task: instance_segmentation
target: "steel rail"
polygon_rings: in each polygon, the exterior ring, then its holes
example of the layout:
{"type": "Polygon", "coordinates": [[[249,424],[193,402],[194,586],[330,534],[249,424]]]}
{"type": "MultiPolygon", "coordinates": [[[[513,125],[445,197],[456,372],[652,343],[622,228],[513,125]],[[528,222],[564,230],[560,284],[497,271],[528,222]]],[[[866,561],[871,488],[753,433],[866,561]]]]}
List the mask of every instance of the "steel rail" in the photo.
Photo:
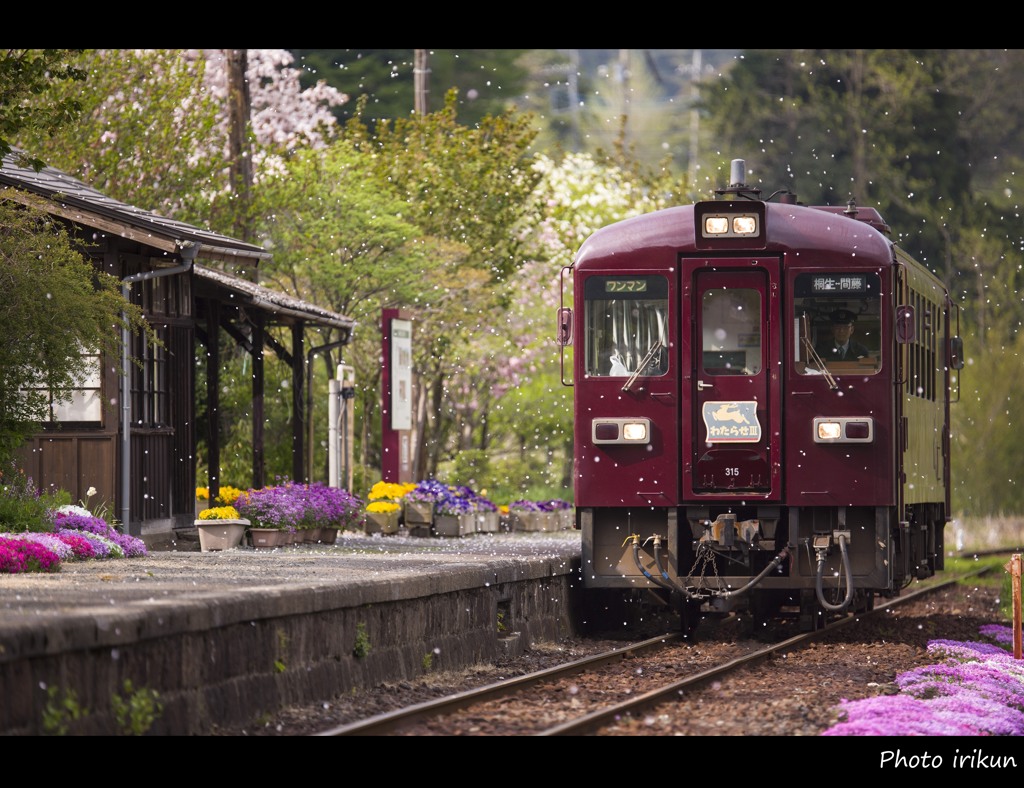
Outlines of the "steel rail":
{"type": "MultiPolygon", "coordinates": [[[[643,651],[659,648],[682,640],[682,632],[671,632],[578,660],[466,691],[387,712],[311,734],[315,736],[359,736],[386,735],[409,725],[431,719],[497,698],[509,696],[534,684],[550,679],[579,673],[643,651]]],[[[667,700],[685,690],[691,690],[742,667],[755,664],[780,651],[806,645],[840,628],[969,578],[991,571],[991,567],[980,567],[974,570],[935,582],[928,583],[862,613],[850,614],[829,623],[819,629],[789,638],[649,692],[533,734],[539,736],[578,735],[593,732],[610,722],[667,700]]]]}

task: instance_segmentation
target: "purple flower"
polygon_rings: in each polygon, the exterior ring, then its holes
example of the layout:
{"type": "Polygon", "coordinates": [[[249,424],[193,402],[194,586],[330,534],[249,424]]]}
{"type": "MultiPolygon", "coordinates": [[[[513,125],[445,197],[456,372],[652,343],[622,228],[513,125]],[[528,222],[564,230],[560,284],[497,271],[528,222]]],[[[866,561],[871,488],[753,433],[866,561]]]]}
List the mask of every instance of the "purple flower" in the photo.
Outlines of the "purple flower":
{"type": "MultiPolygon", "coordinates": [[[[899,696],[885,696],[852,701],[843,700],[840,706],[842,720],[821,735],[883,735],[888,736],[929,735],[963,736],[974,735],[1024,735],[1024,666],[1003,648],[987,643],[935,640],[928,643],[928,653],[942,660],[939,664],[924,666],[900,674],[895,681],[902,691],[899,696]]],[[[981,634],[1002,638],[1004,628],[997,625],[980,627],[981,634]]]]}
{"type": "Polygon", "coordinates": [[[346,490],[327,486],[323,483],[303,484],[286,481],[281,484],[241,493],[235,503],[235,507],[241,516],[250,520],[252,527],[284,529],[331,527],[346,529],[362,525],[364,502],[346,490]]]}
{"type": "Polygon", "coordinates": [[[74,559],[83,560],[95,557],[95,550],[89,540],[78,532],[73,530],[60,530],[54,534],[72,548],[74,559]]]}
{"type": "Polygon", "coordinates": [[[31,540],[6,537],[0,537],[0,572],[9,573],[32,572],[54,572],[59,571],[61,564],[58,555],[41,543],[31,540]]]}
{"type": "Polygon", "coordinates": [[[48,532],[26,532],[15,535],[13,533],[10,538],[14,538],[38,543],[55,553],[60,560],[64,561],[73,559],[74,555],[72,548],[55,534],[48,532]]]}
{"type": "Polygon", "coordinates": [[[55,530],[79,530],[110,538],[118,533],[116,529],[108,524],[104,519],[90,514],[81,514],[74,512],[65,512],[57,511],[53,519],[55,530]]]}

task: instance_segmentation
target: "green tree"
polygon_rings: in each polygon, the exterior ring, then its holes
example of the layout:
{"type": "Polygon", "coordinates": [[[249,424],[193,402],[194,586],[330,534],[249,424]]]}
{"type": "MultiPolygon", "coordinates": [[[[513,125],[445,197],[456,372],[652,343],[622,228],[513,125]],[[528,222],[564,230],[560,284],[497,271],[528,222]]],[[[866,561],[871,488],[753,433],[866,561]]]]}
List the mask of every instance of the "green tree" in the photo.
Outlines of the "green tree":
{"type": "Polygon", "coordinates": [[[895,231],[895,238],[917,259],[945,275],[950,255],[947,228],[959,226],[970,194],[970,161],[958,121],[963,104],[961,96],[945,89],[947,53],[940,50],[885,50],[748,50],[724,76],[702,83],[701,100],[708,128],[717,140],[717,147],[731,157],[747,159],[750,185],[762,184],[767,195],[780,188],[792,189],[803,203],[841,205],[853,198],[860,205],[876,206],[895,231]]]}
{"type": "Polygon", "coordinates": [[[75,66],[87,76],[84,83],[61,82],[53,92],[64,102],[75,101],[82,111],[72,133],[51,134],[45,129],[26,129],[18,136],[19,146],[46,159],[48,163],[119,200],[163,215],[208,225],[212,195],[221,190],[228,164],[223,136],[218,137],[219,104],[203,89],[205,59],[184,57],[181,50],[87,50],[80,53],[75,66]]]}
{"type": "Polygon", "coordinates": [[[457,377],[467,370],[466,360],[479,358],[472,345],[476,330],[490,331],[509,301],[508,279],[524,260],[524,248],[542,214],[535,203],[534,188],[540,177],[531,167],[530,146],[535,136],[529,118],[510,112],[484,118],[472,129],[457,122],[456,93],[450,90],[444,110],[381,124],[372,129],[358,117],[346,124],[345,136],[371,165],[378,180],[390,183],[405,206],[402,216],[419,228],[424,238],[438,239],[434,247],[444,251],[422,274],[417,301],[407,305],[416,310],[415,335],[430,340],[414,347],[414,371],[419,382],[414,404],[420,464],[416,476],[434,476],[440,463],[458,449],[460,431],[454,414],[468,412],[456,399],[461,392],[482,405],[472,411],[485,420],[487,406],[472,394],[483,386],[456,384],[457,377]]]}
{"type": "MultiPolygon", "coordinates": [[[[290,50],[303,67],[303,86],[308,86],[321,79],[353,99],[348,104],[336,107],[335,114],[341,124],[359,116],[372,129],[379,120],[392,121],[409,117],[415,108],[414,49],[346,50],[300,50],[290,50]],[[362,97],[366,98],[366,110],[356,110],[356,102],[362,97]]],[[[526,50],[513,49],[427,50],[427,110],[429,114],[443,108],[446,94],[454,88],[458,93],[457,108],[461,124],[472,127],[488,115],[495,116],[505,112],[520,94],[528,73],[517,60],[526,50]]]]}
{"type": "MultiPolygon", "coordinates": [[[[23,133],[37,133],[44,136],[53,135],[78,118],[81,108],[71,89],[66,93],[58,89],[62,84],[80,81],[86,77],[84,71],[74,65],[73,61],[80,50],[56,49],[8,49],[0,51],[0,159],[12,151],[12,145],[23,133]]],[[[23,162],[38,170],[48,163],[32,152],[22,151],[23,162]]]]}
{"type": "Polygon", "coordinates": [[[146,331],[155,340],[139,309],[122,296],[118,279],[95,269],[72,245],[65,228],[44,213],[0,199],[0,289],[5,294],[0,310],[0,460],[7,460],[41,422],[49,420],[50,400],[65,402],[82,374],[81,353],[83,348],[107,353],[110,358],[119,358],[121,330],[146,331]]]}
{"type": "MultiPolygon", "coordinates": [[[[379,178],[368,156],[356,150],[344,139],[322,150],[305,150],[290,158],[282,175],[265,178],[258,190],[260,231],[276,254],[264,273],[276,288],[353,318],[358,323],[350,344],[343,352],[344,360],[356,369],[356,423],[361,429],[359,444],[361,465],[379,465],[380,314],[382,309],[423,302],[424,272],[447,264],[451,256],[442,240],[430,237],[405,217],[409,208],[390,183],[379,178]]],[[[326,350],[316,362],[317,391],[326,390],[326,379],[333,377],[343,351],[326,350]]],[[[314,423],[326,424],[326,403],[322,396],[314,400],[314,423]]],[[[339,340],[332,330],[321,331],[319,342],[326,345],[339,340]]],[[[314,477],[326,478],[325,469],[312,469],[314,477]]]]}

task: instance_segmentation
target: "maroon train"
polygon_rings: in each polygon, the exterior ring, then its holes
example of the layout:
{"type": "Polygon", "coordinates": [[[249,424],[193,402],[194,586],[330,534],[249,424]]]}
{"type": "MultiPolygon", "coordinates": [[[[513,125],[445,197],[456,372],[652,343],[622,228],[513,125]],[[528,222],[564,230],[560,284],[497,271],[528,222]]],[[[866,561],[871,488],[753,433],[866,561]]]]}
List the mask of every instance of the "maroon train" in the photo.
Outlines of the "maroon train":
{"type": "Polygon", "coordinates": [[[803,207],[789,191],[762,200],[759,189],[744,186],[745,162],[733,161],[730,186],[716,191],[717,199],[662,210],[615,223],[591,234],[562,275],[563,298],[558,327],[563,353],[563,383],[574,386],[574,415],[576,527],[582,530],[582,585],[589,600],[648,598],[676,609],[688,634],[703,616],[745,611],[755,622],[798,607],[802,629],[818,628],[831,616],[872,608],[876,596],[894,597],[914,578],[927,578],[943,567],[943,533],[950,514],[950,397],[962,359],[958,309],[940,280],[889,239],[889,228],[871,207],[803,207]],[[841,359],[833,341],[850,338],[854,352],[841,359]]]}

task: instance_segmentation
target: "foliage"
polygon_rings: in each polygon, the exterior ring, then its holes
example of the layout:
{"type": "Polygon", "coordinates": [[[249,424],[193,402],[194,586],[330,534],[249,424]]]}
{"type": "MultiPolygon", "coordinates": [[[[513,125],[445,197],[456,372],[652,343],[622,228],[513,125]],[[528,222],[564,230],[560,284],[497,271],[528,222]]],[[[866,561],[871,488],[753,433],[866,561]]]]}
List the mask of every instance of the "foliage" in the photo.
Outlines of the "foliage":
{"type": "Polygon", "coordinates": [[[131,681],[126,679],[123,685],[124,697],[116,693],[111,697],[111,704],[115,719],[123,735],[131,735],[140,736],[146,733],[163,712],[163,706],[158,692],[149,688],[144,688],[135,689],[131,681]]]}
{"type": "Polygon", "coordinates": [[[367,634],[365,624],[361,622],[356,625],[356,634],[352,653],[358,659],[365,658],[369,653],[371,648],[369,638],[367,634]]]}
{"type": "Polygon", "coordinates": [[[114,198],[164,215],[184,219],[208,219],[210,199],[228,166],[217,127],[218,103],[203,90],[204,60],[184,58],[181,50],[82,50],[75,65],[88,75],[84,83],[58,85],[53,94],[64,100],[77,99],[82,111],[73,134],[23,133],[18,144],[46,158],[49,163],[114,198]]]}
{"type": "MultiPolygon", "coordinates": [[[[58,83],[50,93],[63,100],[77,99],[82,113],[73,134],[24,133],[18,138],[22,147],[47,156],[48,162],[118,200],[168,216],[231,233],[251,210],[232,189],[229,132],[227,59],[223,50],[103,49],[81,51],[74,65],[88,76],[84,85],[58,83]]],[[[326,125],[335,123],[328,108],[345,100],[338,92],[319,85],[302,92],[292,60],[284,50],[247,50],[251,111],[252,157],[257,179],[261,171],[278,166],[280,154],[300,145],[322,143],[326,125]]]]}
{"type": "MultiPolygon", "coordinates": [[[[45,135],[53,135],[75,122],[82,110],[72,87],[63,95],[57,87],[69,83],[77,84],[85,79],[85,73],[72,62],[81,50],[67,49],[0,49],[0,159],[12,151],[12,142],[24,133],[33,132],[45,135]]],[[[32,153],[22,151],[23,162],[39,170],[48,163],[32,153]]]]}
{"type": "Polygon", "coordinates": [[[999,321],[989,327],[984,336],[969,333],[965,338],[966,366],[958,375],[959,400],[951,407],[952,433],[952,469],[954,510],[976,517],[1024,512],[1024,488],[1011,470],[1019,467],[1020,445],[1017,435],[1019,425],[1024,423],[1024,403],[1018,393],[1024,389],[1024,336],[1020,332],[1006,340],[1009,327],[999,321]]]}
{"type": "Polygon", "coordinates": [[[101,350],[113,358],[120,358],[121,330],[143,331],[153,340],[156,336],[143,318],[140,308],[122,296],[118,279],[95,268],[73,249],[66,229],[44,213],[0,199],[0,289],[5,294],[0,310],[0,461],[12,457],[25,438],[37,430],[39,422],[50,421],[51,401],[66,401],[82,374],[81,348],[101,350]]]}
{"type": "Polygon", "coordinates": [[[88,710],[80,705],[76,694],[72,689],[62,693],[57,686],[50,686],[47,690],[47,702],[43,710],[42,728],[45,735],[66,735],[74,723],[88,715],[88,710]]]}
{"type": "MultiPolygon", "coordinates": [[[[415,107],[414,49],[326,50],[294,49],[290,51],[303,66],[303,85],[322,79],[354,99],[364,96],[372,110],[372,118],[386,121],[406,117],[415,107]]],[[[464,125],[472,127],[487,115],[495,115],[507,109],[510,102],[521,93],[527,75],[517,61],[524,50],[506,49],[444,49],[427,51],[427,111],[438,110],[436,97],[442,97],[451,89],[456,89],[459,96],[458,109],[464,125]]],[[[334,109],[336,117],[342,124],[353,117],[351,103],[334,109]]]]}
{"type": "Polygon", "coordinates": [[[0,533],[9,532],[35,532],[52,530],[48,515],[57,498],[53,493],[42,494],[33,481],[13,460],[9,459],[0,463],[0,533]]]}

